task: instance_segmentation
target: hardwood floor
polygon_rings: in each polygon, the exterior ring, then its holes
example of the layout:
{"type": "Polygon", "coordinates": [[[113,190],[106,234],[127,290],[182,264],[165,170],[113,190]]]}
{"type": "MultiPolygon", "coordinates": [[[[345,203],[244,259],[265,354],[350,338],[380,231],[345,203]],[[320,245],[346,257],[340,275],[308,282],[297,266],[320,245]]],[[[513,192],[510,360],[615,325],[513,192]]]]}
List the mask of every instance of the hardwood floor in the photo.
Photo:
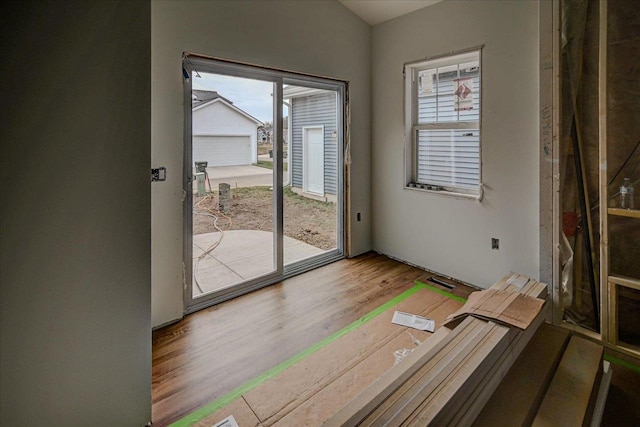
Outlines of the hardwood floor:
{"type": "MultiPolygon", "coordinates": [[[[284,281],[278,284],[190,315],[181,321],[153,332],[152,413],[154,426],[166,426],[239,386],[325,337],[339,330],[413,286],[415,280],[426,281],[433,274],[374,253],[369,253],[358,257],[340,261],[284,281]]],[[[458,295],[465,296],[475,289],[458,284],[454,292],[458,295]]]]}
{"type": "MultiPolygon", "coordinates": [[[[193,314],[173,325],[153,332],[152,413],[154,426],[166,426],[225,394],[329,335],[339,330],[413,286],[414,280],[427,281],[433,274],[374,253],[335,263],[284,281],[278,284],[193,314]]],[[[636,372],[613,364],[614,374],[602,425],[638,425],[638,395],[640,375],[636,372]]],[[[475,289],[457,283],[455,289],[442,288],[464,298],[475,289]]],[[[456,283],[440,277],[440,282],[456,283]]],[[[428,282],[435,287],[439,283],[428,282]]]]}

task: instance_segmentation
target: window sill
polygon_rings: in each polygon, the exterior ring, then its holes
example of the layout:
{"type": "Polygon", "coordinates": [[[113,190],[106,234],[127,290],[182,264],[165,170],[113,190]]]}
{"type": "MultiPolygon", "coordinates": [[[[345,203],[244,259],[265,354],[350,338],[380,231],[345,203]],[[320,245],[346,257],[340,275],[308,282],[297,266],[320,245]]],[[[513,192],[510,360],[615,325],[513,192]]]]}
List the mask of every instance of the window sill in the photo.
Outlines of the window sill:
{"type": "Polygon", "coordinates": [[[462,200],[473,200],[478,202],[482,201],[483,194],[482,187],[480,189],[480,193],[476,195],[477,194],[472,194],[460,193],[451,191],[443,190],[431,190],[422,188],[405,186],[403,190],[421,193],[425,193],[437,195],[447,197],[451,197],[456,198],[462,200]]]}

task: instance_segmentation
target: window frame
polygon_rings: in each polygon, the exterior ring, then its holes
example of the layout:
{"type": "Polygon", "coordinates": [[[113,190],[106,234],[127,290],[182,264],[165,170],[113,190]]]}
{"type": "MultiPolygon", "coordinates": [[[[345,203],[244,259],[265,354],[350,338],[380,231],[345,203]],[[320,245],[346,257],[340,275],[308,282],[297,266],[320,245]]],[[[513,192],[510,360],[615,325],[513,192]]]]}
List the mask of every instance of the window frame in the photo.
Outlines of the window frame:
{"type": "Polygon", "coordinates": [[[466,49],[429,57],[403,64],[404,88],[404,114],[405,130],[404,157],[405,164],[404,173],[404,189],[409,190],[475,200],[482,200],[483,194],[482,171],[482,105],[483,101],[482,60],[483,45],[466,49]],[[477,121],[463,121],[459,120],[448,122],[418,123],[418,92],[419,88],[418,73],[423,70],[463,64],[469,60],[463,56],[477,53],[479,68],[479,109],[477,121]],[[478,186],[443,186],[438,184],[418,183],[418,140],[417,136],[420,130],[464,130],[467,129],[478,129],[478,186]]]}

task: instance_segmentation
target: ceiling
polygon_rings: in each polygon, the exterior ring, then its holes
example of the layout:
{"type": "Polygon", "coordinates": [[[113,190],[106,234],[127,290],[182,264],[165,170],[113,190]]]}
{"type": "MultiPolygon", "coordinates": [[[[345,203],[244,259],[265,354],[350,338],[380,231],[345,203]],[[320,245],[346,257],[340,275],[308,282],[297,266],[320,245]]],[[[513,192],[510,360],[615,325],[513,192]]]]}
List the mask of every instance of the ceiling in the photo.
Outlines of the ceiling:
{"type": "Polygon", "coordinates": [[[439,2],[443,0],[339,0],[342,4],[356,14],[365,21],[371,25],[375,25],[380,23],[431,5],[439,2]]]}

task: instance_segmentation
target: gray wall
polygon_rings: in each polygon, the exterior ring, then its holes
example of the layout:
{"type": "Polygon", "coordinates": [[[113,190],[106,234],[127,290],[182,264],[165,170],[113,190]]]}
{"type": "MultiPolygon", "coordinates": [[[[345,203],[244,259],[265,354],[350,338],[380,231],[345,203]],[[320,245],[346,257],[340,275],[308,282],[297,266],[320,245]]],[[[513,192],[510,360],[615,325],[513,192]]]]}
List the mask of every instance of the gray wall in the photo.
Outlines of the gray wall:
{"type": "Polygon", "coordinates": [[[22,2],[3,5],[2,44],[0,184],[1,188],[0,291],[0,426],[142,426],[151,419],[150,230],[150,6],[148,1],[68,2],[22,2]]]}
{"type": "Polygon", "coordinates": [[[156,326],[181,318],[183,311],[183,270],[182,266],[183,218],[182,188],[183,130],[183,90],[181,62],[183,52],[190,52],[349,81],[351,109],[351,141],[352,145],[351,204],[353,212],[362,212],[362,221],[356,222],[354,214],[350,219],[352,256],[371,249],[370,211],[370,71],[370,27],[337,1],[158,1],[152,3],[152,164],[167,166],[168,182],[152,187],[152,324],[156,326]]]}
{"type": "Polygon", "coordinates": [[[372,172],[373,246],[378,251],[480,286],[489,286],[510,270],[537,277],[539,273],[539,137],[538,3],[531,1],[444,1],[372,28],[372,172]],[[482,139],[481,143],[482,173],[486,194],[481,202],[404,190],[403,67],[404,63],[449,52],[475,47],[485,44],[482,59],[482,139]],[[500,238],[500,250],[491,250],[491,237],[500,238]]]}
{"type": "Polygon", "coordinates": [[[336,95],[331,93],[325,93],[292,99],[292,144],[291,149],[292,185],[299,188],[303,188],[303,135],[302,128],[308,126],[324,126],[324,188],[326,193],[335,195],[337,187],[337,145],[338,139],[333,137],[334,132],[337,132],[337,114],[336,95]]]}

